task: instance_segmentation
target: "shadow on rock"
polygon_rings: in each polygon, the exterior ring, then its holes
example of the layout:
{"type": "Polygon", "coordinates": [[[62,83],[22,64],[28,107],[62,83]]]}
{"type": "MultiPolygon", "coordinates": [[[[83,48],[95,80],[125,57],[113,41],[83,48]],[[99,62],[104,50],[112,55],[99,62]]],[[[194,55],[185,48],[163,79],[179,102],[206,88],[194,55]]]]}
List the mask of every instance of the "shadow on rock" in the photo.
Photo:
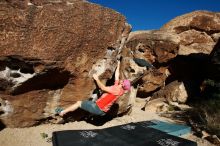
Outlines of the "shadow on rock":
{"type": "Polygon", "coordinates": [[[6,129],[6,126],[0,119],[0,131],[4,129],[5,127],[6,129]]]}

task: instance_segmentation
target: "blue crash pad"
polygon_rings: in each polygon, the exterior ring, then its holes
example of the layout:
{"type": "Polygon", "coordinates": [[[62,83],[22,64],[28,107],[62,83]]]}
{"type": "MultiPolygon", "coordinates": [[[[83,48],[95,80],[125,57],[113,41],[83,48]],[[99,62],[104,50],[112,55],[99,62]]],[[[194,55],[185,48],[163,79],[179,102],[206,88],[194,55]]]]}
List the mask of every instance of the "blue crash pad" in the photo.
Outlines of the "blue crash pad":
{"type": "Polygon", "coordinates": [[[187,134],[191,132],[191,127],[184,125],[170,123],[157,120],[150,120],[152,121],[139,122],[137,123],[143,126],[149,127],[165,132],[168,134],[176,136],[179,136],[187,134]]]}

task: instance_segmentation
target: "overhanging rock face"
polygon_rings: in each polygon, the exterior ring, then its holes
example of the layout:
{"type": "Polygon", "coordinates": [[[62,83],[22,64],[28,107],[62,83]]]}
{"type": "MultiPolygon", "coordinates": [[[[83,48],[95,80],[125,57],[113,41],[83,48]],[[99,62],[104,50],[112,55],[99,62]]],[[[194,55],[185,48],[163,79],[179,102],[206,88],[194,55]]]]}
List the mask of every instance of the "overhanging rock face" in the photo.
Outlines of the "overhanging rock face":
{"type": "Polygon", "coordinates": [[[0,19],[1,23],[1,34],[0,47],[1,51],[0,58],[0,76],[1,120],[7,127],[20,127],[31,126],[38,123],[39,121],[52,115],[56,106],[67,106],[78,100],[82,100],[88,98],[96,87],[91,76],[95,71],[99,74],[103,80],[110,79],[116,67],[116,61],[117,49],[120,45],[119,42],[121,41],[123,32],[127,28],[125,17],[118,13],[110,9],[84,1],[69,0],[69,1],[54,2],[46,3],[34,1],[32,4],[26,5],[20,9],[12,3],[3,2],[0,6],[1,15],[0,19]]]}

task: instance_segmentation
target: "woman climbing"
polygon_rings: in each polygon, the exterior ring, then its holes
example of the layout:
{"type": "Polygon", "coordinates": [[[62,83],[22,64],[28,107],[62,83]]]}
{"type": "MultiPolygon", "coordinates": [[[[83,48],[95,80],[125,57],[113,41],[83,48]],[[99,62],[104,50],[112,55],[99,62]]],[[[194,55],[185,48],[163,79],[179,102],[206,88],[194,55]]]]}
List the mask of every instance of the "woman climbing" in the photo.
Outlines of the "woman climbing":
{"type": "Polygon", "coordinates": [[[106,112],[108,112],[110,108],[113,104],[118,98],[118,97],[123,95],[126,91],[130,90],[131,85],[129,80],[125,79],[126,80],[119,80],[119,72],[120,66],[120,62],[118,59],[117,66],[115,73],[115,81],[114,85],[110,86],[106,86],[101,82],[96,74],[93,75],[93,78],[96,82],[98,86],[103,92],[103,93],[100,98],[96,101],[84,100],[86,101],[78,101],[74,104],[70,106],[63,110],[60,110],[58,114],[62,117],[66,114],[70,112],[72,112],[79,108],[80,108],[91,113],[95,115],[100,115],[102,116],[106,114],[106,112]]]}

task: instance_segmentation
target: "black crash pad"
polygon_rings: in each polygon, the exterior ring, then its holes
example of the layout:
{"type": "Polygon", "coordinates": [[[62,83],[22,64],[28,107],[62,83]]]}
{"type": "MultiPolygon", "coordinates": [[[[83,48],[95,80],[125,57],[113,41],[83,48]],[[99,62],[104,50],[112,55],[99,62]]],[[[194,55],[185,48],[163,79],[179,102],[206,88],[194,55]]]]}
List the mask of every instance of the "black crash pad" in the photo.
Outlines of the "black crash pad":
{"type": "Polygon", "coordinates": [[[198,145],[194,142],[178,137],[174,136],[150,127],[144,127],[137,123],[131,123],[127,124],[103,129],[99,130],[73,130],[59,131],[53,132],[52,140],[53,142],[53,146],[196,146],[198,145]]]}
{"type": "MultiPolygon", "coordinates": [[[[63,131],[53,132],[52,140],[53,144],[53,146],[113,146],[112,144],[114,143],[114,146],[123,146],[127,145],[127,143],[125,141],[121,140],[120,139],[100,130],[66,130],[68,131],[63,131]]],[[[128,146],[130,146],[129,144],[128,146]]]]}

